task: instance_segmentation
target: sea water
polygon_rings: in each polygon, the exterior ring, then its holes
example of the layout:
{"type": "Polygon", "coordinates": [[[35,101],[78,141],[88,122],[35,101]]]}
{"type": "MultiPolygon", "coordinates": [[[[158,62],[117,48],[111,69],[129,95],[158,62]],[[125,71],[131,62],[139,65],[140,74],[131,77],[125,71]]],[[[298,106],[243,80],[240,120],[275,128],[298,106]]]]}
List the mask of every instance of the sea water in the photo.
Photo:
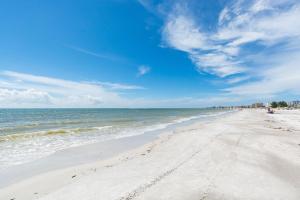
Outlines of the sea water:
{"type": "Polygon", "coordinates": [[[189,120],[222,114],[225,110],[209,109],[0,109],[0,170],[5,169],[9,167],[26,163],[48,156],[58,151],[72,147],[104,141],[127,137],[144,134],[157,130],[162,130],[171,125],[178,124],[189,120]]]}

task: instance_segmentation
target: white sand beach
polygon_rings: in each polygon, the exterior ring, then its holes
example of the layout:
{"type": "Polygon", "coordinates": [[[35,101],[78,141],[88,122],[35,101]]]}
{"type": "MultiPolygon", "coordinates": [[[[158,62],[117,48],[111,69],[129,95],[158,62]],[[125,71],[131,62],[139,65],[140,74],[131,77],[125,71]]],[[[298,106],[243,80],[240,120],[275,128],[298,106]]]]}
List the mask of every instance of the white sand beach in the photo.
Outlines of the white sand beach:
{"type": "Polygon", "coordinates": [[[143,146],[127,151],[107,159],[96,161],[81,165],[54,170],[32,176],[0,189],[0,200],[28,200],[32,199],[49,200],[122,200],[138,199],[151,200],[167,199],[174,200],[232,200],[237,199],[250,200],[300,200],[300,111],[277,111],[274,115],[267,114],[265,110],[243,110],[215,119],[208,123],[201,121],[185,126],[177,127],[174,131],[161,134],[160,138],[143,146]]]}

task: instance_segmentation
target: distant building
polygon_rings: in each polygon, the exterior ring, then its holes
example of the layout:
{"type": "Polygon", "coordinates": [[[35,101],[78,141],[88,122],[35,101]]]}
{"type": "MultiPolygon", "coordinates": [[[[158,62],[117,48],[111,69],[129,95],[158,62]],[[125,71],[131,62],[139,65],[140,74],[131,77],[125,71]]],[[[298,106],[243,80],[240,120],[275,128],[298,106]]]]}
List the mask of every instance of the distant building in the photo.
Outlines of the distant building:
{"type": "Polygon", "coordinates": [[[261,108],[265,107],[263,103],[254,103],[250,106],[253,108],[261,108]]]}
{"type": "Polygon", "coordinates": [[[288,105],[289,107],[300,108],[300,101],[292,101],[288,103],[288,105]]]}

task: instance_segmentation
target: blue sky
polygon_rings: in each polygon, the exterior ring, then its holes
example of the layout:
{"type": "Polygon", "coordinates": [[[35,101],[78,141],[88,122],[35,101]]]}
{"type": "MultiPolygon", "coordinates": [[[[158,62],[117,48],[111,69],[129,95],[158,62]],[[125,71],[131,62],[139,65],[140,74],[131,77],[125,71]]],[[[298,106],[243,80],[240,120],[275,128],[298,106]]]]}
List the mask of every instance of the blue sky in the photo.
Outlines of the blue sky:
{"type": "Polygon", "coordinates": [[[81,0],[21,1],[21,0],[0,1],[0,107],[202,107],[216,105],[234,105],[251,103],[255,101],[288,100],[298,99],[300,95],[300,2],[295,0],[258,0],[248,1],[244,0],[232,1],[218,0],[206,1],[192,0],[188,1],[161,0],[93,0],[85,1],[81,0]]]}

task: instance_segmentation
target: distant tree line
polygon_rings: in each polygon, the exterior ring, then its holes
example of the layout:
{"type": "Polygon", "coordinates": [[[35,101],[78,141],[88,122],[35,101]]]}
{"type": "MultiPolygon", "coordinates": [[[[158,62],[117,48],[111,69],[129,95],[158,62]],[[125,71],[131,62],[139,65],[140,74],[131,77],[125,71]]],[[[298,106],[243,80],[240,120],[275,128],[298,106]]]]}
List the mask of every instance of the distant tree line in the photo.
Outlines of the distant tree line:
{"type": "Polygon", "coordinates": [[[271,103],[271,107],[273,108],[282,107],[288,107],[288,104],[284,101],[282,101],[276,102],[275,101],[271,103]]]}

